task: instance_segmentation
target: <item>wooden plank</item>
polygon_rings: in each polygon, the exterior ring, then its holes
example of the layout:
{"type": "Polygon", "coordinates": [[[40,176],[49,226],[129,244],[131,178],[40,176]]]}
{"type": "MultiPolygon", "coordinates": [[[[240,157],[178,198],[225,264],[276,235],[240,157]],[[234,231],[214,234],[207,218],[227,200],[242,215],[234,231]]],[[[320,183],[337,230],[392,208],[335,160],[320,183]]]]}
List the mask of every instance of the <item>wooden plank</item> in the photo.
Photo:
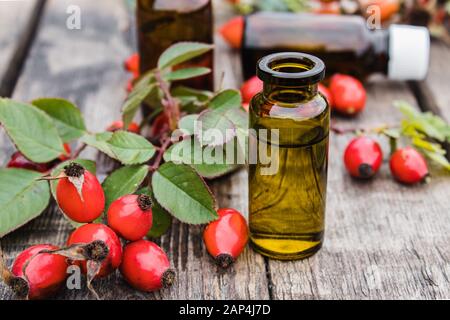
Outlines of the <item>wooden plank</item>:
{"type": "MultiPolygon", "coordinates": [[[[386,160],[379,175],[371,181],[357,181],[348,176],[343,166],[342,157],[343,152],[352,135],[331,135],[325,244],[322,250],[310,259],[296,262],[286,262],[270,261],[269,268],[273,285],[272,291],[274,299],[423,299],[450,298],[449,268],[450,250],[448,244],[450,240],[450,200],[448,196],[450,189],[448,178],[437,172],[429,185],[409,187],[398,184],[392,180],[386,160]]],[[[336,119],[338,127],[373,127],[385,123],[392,123],[400,118],[399,112],[393,109],[392,104],[393,99],[403,99],[415,104],[414,98],[405,84],[383,81],[370,84],[367,110],[360,117],[354,120],[336,119]]],[[[386,156],[389,149],[386,143],[383,146],[386,156]]]]}
{"type": "MultiPolygon", "coordinates": [[[[43,19],[42,29],[36,41],[25,69],[13,97],[22,100],[29,100],[39,96],[61,96],[76,102],[82,109],[86,117],[88,128],[93,131],[99,131],[114,119],[118,118],[121,104],[125,96],[124,87],[127,77],[121,67],[123,60],[131,51],[129,35],[129,16],[120,1],[101,0],[93,2],[88,0],[50,0],[43,19]],[[71,31],[65,28],[66,8],[68,4],[81,6],[83,26],[81,30],[71,31]]],[[[202,227],[191,227],[175,222],[171,230],[161,240],[161,244],[168,254],[178,274],[177,284],[170,289],[153,294],[144,294],[132,289],[123,281],[118,272],[107,279],[97,281],[95,285],[100,295],[106,299],[235,299],[268,298],[267,280],[264,259],[249,250],[245,252],[236,265],[227,272],[219,272],[209,257],[202,243],[202,227]]],[[[56,208],[52,209],[23,228],[6,237],[2,242],[10,264],[15,255],[29,245],[45,242],[63,245],[71,229],[56,208]]],[[[244,192],[246,182],[246,173],[241,171],[227,179],[215,182],[212,187],[221,206],[231,206],[246,212],[246,197],[244,192]]],[[[231,73],[232,68],[229,63],[238,61],[237,54],[232,58],[225,52],[223,56],[219,54],[217,58],[219,68],[227,72],[225,83],[226,87],[236,87],[237,81],[231,73]]],[[[93,298],[85,291],[67,290],[57,298],[64,299],[80,299],[93,298]]],[[[0,295],[1,299],[12,298],[11,293],[0,284],[0,295]]],[[[103,175],[111,168],[102,162],[99,169],[103,175]]],[[[95,159],[96,153],[89,149],[83,156],[95,159]]]]}
{"type": "MultiPolygon", "coordinates": [[[[43,5],[43,1],[39,0],[31,0],[29,1],[0,1],[0,97],[9,96],[14,86],[24,60],[28,51],[28,48],[33,38],[34,33],[43,5]]],[[[13,149],[13,145],[6,140],[1,138],[4,136],[2,127],[0,130],[0,164],[3,164],[13,149]]]]}
{"type": "Polygon", "coordinates": [[[431,50],[430,69],[427,79],[417,87],[418,92],[423,95],[423,103],[432,111],[443,116],[448,121],[450,121],[450,93],[449,89],[450,79],[450,66],[449,62],[450,58],[450,46],[443,42],[437,40],[432,42],[431,50]]]}
{"type": "Polygon", "coordinates": [[[28,1],[4,1],[0,2],[0,96],[8,96],[12,91],[21,68],[35,34],[45,1],[43,0],[32,0],[28,1]]]}

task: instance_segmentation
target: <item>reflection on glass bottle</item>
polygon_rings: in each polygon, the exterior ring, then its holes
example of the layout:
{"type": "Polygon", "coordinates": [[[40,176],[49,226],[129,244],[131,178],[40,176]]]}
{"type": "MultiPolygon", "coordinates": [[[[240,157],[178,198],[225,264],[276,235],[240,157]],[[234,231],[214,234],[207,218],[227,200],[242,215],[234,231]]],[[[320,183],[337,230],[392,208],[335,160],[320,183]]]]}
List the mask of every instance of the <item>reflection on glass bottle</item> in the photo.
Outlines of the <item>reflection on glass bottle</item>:
{"type": "MultiPolygon", "coordinates": [[[[139,36],[139,49],[141,57],[141,73],[156,67],[159,56],[169,47],[177,42],[186,41],[191,41],[207,43],[213,43],[213,28],[212,5],[211,0],[138,0],[137,11],[137,16],[139,36]]],[[[192,79],[182,83],[194,88],[213,90],[213,78],[212,73],[208,75],[192,79]]],[[[195,66],[200,66],[207,67],[212,69],[213,63],[213,54],[212,52],[189,62],[180,67],[195,66]]]]}
{"type": "Polygon", "coordinates": [[[325,70],[323,62],[314,56],[298,53],[280,53],[267,56],[258,63],[257,75],[264,83],[264,90],[253,98],[250,108],[250,127],[256,136],[257,162],[249,164],[249,218],[251,243],[256,251],[271,258],[289,260],[309,257],[320,249],[323,236],[326,198],[329,128],[330,111],[326,99],[318,93],[318,83],[324,78],[325,70]],[[267,165],[261,159],[261,154],[267,153],[273,159],[273,153],[278,153],[277,171],[267,172],[267,165]]]}

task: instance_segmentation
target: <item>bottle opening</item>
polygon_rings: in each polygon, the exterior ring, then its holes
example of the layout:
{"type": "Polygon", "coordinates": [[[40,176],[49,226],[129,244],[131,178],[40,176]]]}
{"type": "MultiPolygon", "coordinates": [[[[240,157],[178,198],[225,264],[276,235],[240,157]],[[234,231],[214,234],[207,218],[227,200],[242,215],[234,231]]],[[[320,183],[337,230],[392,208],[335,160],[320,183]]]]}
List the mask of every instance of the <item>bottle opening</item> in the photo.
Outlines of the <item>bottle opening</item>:
{"type": "Polygon", "coordinates": [[[287,52],[283,53],[278,53],[269,55],[263,58],[258,62],[257,75],[263,82],[270,84],[285,86],[298,86],[315,84],[323,80],[325,73],[325,66],[322,60],[314,56],[308,54],[292,52],[287,52]]]}

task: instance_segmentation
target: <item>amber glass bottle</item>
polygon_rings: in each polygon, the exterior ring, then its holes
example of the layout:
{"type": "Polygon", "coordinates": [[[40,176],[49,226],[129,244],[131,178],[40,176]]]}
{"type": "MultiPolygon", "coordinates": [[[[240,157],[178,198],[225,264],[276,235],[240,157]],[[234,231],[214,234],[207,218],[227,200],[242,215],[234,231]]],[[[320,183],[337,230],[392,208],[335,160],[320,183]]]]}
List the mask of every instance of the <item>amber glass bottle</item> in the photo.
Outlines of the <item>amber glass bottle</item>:
{"type": "Polygon", "coordinates": [[[326,199],[329,130],[330,110],[327,101],[318,91],[318,84],[325,76],[325,66],[321,60],[311,55],[290,52],[269,55],[258,61],[257,76],[264,82],[264,90],[253,98],[250,108],[250,152],[254,151],[258,156],[255,162],[249,161],[249,219],[251,243],[256,251],[271,258],[286,260],[299,259],[309,257],[320,249],[324,232],[324,223],[326,199]],[[262,158],[261,154],[271,155],[272,164],[262,158]]]}
{"type": "MultiPolygon", "coordinates": [[[[141,57],[141,71],[142,73],[156,67],[158,59],[162,52],[170,46],[175,43],[183,41],[194,41],[206,43],[213,43],[213,26],[212,5],[211,0],[138,0],[137,9],[137,16],[139,39],[139,49],[141,57]]],[[[209,75],[192,79],[183,83],[188,86],[200,89],[213,89],[213,77],[210,73],[209,75]]],[[[189,65],[202,66],[212,68],[213,64],[213,54],[209,53],[195,60],[189,62],[189,65]]],[[[183,67],[187,67],[186,63],[183,67]]]]}
{"type": "Polygon", "coordinates": [[[292,51],[304,52],[315,55],[324,61],[327,67],[327,74],[331,75],[337,72],[354,75],[364,80],[368,76],[375,73],[385,74],[390,78],[400,80],[420,80],[425,77],[428,69],[429,51],[429,34],[427,29],[422,27],[399,25],[392,25],[388,30],[369,30],[366,20],[360,16],[296,13],[262,12],[246,16],[242,48],[242,57],[245,79],[254,76],[254,66],[261,57],[275,52],[292,51]]]}

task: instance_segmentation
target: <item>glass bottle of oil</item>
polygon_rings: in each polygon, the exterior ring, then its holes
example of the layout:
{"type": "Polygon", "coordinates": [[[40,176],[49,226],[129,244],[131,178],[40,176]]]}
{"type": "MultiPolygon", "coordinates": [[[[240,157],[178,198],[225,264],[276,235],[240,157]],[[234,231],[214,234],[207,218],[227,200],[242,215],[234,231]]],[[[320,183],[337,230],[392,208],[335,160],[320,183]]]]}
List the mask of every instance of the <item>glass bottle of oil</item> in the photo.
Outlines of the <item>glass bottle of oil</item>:
{"type": "MultiPolygon", "coordinates": [[[[137,7],[137,15],[139,42],[139,48],[141,59],[141,74],[155,67],[162,52],[175,43],[183,41],[191,41],[207,43],[213,43],[213,26],[212,5],[211,0],[138,0],[137,7]]],[[[198,89],[213,90],[213,79],[212,74],[195,78],[183,82],[183,84],[198,89]]],[[[202,66],[212,68],[213,64],[213,54],[209,53],[191,61],[181,67],[194,66],[202,66]]]]}
{"type": "Polygon", "coordinates": [[[254,97],[250,105],[249,164],[249,219],[251,244],[256,251],[271,258],[286,260],[299,259],[309,257],[320,249],[323,240],[326,198],[328,151],[330,111],[327,101],[318,91],[318,84],[325,76],[325,65],[319,58],[307,54],[287,52],[268,55],[258,62],[257,75],[264,83],[264,90],[254,97]]]}
{"type": "Polygon", "coordinates": [[[363,80],[368,76],[374,73],[386,74],[389,78],[399,80],[422,80],[426,75],[428,68],[430,40],[428,30],[422,27],[399,25],[393,25],[385,30],[380,29],[370,30],[365,19],[359,16],[298,13],[262,12],[246,16],[242,48],[242,57],[245,79],[254,75],[254,66],[261,57],[275,52],[292,51],[304,52],[315,55],[324,61],[327,67],[327,74],[331,75],[338,72],[353,75],[363,80]]]}

